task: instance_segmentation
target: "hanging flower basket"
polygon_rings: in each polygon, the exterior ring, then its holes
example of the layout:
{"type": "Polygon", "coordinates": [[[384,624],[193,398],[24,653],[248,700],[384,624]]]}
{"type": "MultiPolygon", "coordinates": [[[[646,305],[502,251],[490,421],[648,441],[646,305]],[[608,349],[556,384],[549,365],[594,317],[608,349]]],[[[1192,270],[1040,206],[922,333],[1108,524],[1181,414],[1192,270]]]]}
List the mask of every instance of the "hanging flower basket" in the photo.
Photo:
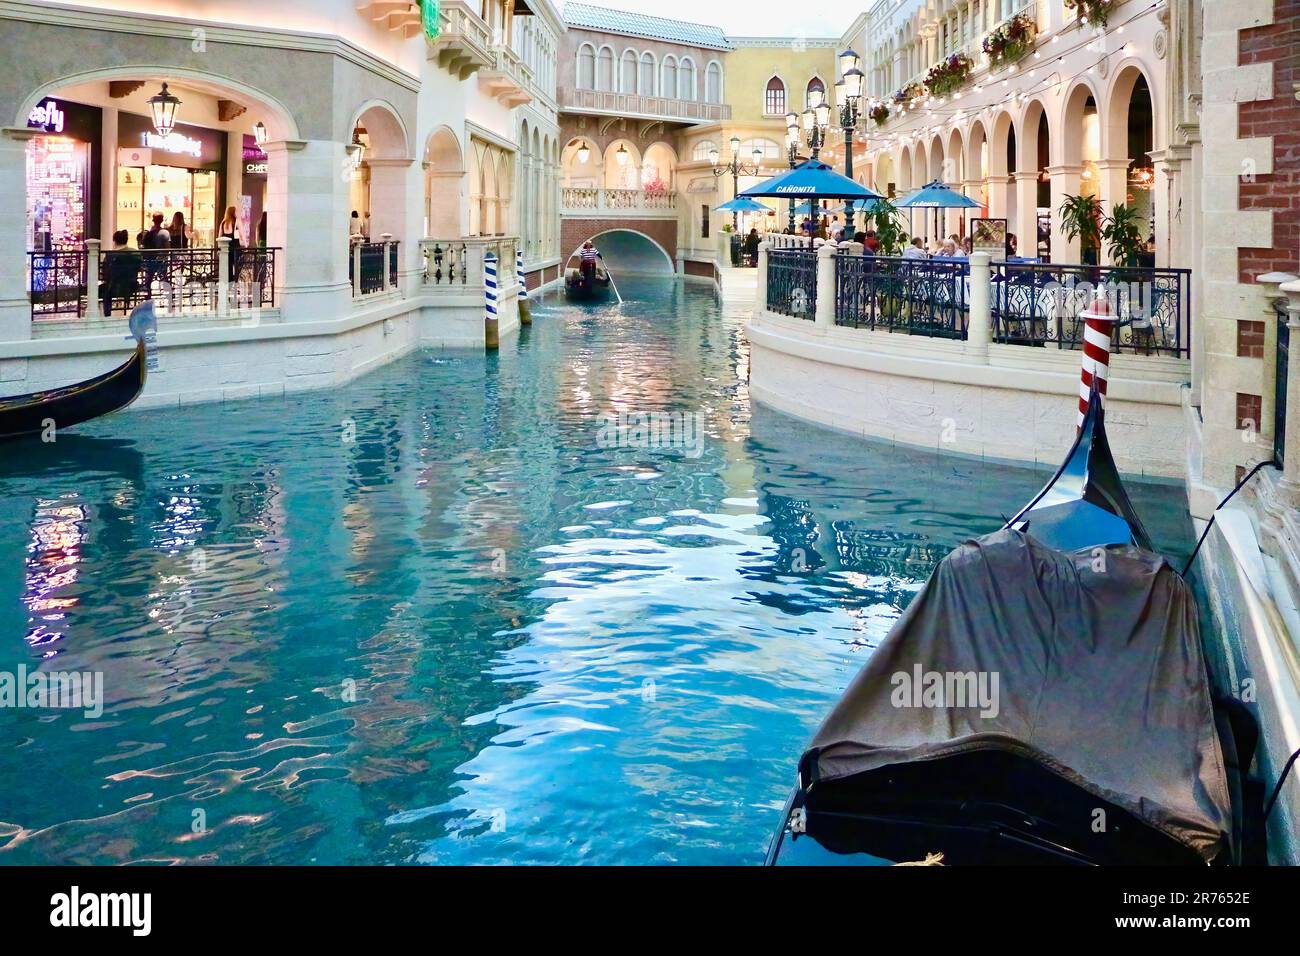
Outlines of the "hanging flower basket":
{"type": "Polygon", "coordinates": [[[983,52],[988,56],[991,69],[1015,62],[1023,57],[1032,49],[1037,30],[1036,20],[1021,12],[998,27],[983,39],[982,46],[983,52]]]}
{"type": "Polygon", "coordinates": [[[925,94],[925,88],[919,83],[914,82],[902,88],[893,95],[893,100],[896,105],[900,107],[908,107],[916,99],[925,94]]]}
{"type": "Polygon", "coordinates": [[[891,114],[887,104],[881,103],[873,107],[869,112],[869,118],[878,126],[883,126],[888,120],[891,114]]]}
{"type": "Polygon", "coordinates": [[[967,81],[973,69],[973,61],[963,52],[951,56],[931,68],[927,75],[924,84],[930,95],[941,96],[957,89],[967,81]]]}
{"type": "Polygon", "coordinates": [[[1108,19],[1108,15],[1118,0],[1064,0],[1066,8],[1074,10],[1077,18],[1095,27],[1106,27],[1108,19]]]}

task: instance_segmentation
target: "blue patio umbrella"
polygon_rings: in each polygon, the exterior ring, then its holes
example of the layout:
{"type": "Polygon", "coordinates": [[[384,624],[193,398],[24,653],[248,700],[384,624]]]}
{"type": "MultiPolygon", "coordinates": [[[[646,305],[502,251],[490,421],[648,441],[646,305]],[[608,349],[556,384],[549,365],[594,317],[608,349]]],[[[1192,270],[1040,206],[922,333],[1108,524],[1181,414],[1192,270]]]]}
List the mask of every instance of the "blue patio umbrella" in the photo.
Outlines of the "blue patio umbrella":
{"type": "MultiPolygon", "coordinates": [[[[789,170],[743,191],[740,195],[746,197],[777,197],[791,200],[792,204],[801,200],[807,200],[809,204],[818,199],[864,200],[882,198],[878,193],[836,172],[827,164],[815,159],[809,159],[789,170]]],[[[797,214],[792,205],[791,220],[797,214]]]]}
{"type": "Polygon", "coordinates": [[[791,169],[741,192],[740,197],[775,197],[794,200],[827,198],[849,200],[882,198],[878,193],[836,172],[828,165],[818,160],[810,159],[791,169]]]}
{"type": "MultiPolygon", "coordinates": [[[[929,209],[962,208],[980,208],[981,204],[957,191],[945,183],[935,180],[920,188],[897,203],[900,208],[914,209],[919,208],[929,209]]],[[[938,230],[938,214],[936,210],[936,234],[938,230]]]]}
{"type": "Polygon", "coordinates": [[[770,211],[769,207],[762,203],[755,200],[743,197],[738,197],[732,200],[725,202],[715,208],[720,212],[756,212],[765,213],[770,211]]]}

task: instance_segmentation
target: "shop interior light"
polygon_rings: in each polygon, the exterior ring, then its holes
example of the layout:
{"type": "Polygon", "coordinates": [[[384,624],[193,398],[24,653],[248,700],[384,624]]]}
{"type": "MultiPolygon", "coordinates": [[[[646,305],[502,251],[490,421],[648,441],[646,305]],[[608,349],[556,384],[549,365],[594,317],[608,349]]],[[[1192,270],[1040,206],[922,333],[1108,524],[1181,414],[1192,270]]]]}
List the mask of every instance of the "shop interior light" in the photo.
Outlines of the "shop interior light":
{"type": "Polygon", "coordinates": [[[155,95],[148,100],[150,107],[155,130],[160,137],[167,137],[175,130],[177,109],[181,102],[178,98],[168,92],[168,84],[163,82],[159,93],[155,95]]]}

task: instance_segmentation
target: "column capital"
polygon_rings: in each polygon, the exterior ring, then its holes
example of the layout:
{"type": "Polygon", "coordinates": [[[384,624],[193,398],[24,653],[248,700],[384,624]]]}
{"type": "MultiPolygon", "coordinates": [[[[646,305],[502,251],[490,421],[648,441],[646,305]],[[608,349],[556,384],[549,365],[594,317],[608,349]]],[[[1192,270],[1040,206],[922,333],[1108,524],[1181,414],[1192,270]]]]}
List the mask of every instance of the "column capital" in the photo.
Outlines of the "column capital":
{"type": "Polygon", "coordinates": [[[1094,161],[1094,165],[1100,170],[1104,171],[1121,169],[1127,170],[1132,160],[1124,159],[1099,159],[1094,161]]]}
{"type": "Polygon", "coordinates": [[[1062,164],[1060,165],[1050,165],[1044,168],[1049,176],[1053,177],[1071,175],[1081,175],[1083,169],[1083,165],[1062,164]]]}
{"type": "Polygon", "coordinates": [[[4,138],[22,142],[27,141],[44,132],[41,129],[28,127],[7,126],[0,128],[0,133],[3,133],[4,138]]]}

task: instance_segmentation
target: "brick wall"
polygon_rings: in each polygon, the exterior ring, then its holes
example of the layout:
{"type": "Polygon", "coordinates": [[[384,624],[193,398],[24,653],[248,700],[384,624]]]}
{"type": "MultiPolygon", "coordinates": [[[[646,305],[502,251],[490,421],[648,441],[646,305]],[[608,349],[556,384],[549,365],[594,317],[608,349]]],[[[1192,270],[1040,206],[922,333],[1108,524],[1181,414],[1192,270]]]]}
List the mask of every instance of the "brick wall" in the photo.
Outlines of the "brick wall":
{"type": "Polygon", "coordinates": [[[676,263],[678,223],[676,219],[639,219],[634,221],[591,218],[564,217],[561,224],[561,254],[567,256],[580,247],[585,240],[615,229],[639,234],[648,238],[664,249],[672,260],[676,263]]]}
{"type": "Polygon", "coordinates": [[[1300,273],[1300,101],[1296,100],[1294,83],[1300,82],[1300,0],[1275,0],[1273,24],[1239,31],[1239,63],[1243,66],[1265,63],[1273,63],[1273,99],[1241,103],[1238,112],[1238,138],[1272,137],[1273,149],[1271,172],[1242,177],[1238,189],[1241,209],[1272,211],[1272,246],[1239,248],[1238,267],[1240,282],[1252,282],[1258,275],[1273,271],[1300,273]]]}

